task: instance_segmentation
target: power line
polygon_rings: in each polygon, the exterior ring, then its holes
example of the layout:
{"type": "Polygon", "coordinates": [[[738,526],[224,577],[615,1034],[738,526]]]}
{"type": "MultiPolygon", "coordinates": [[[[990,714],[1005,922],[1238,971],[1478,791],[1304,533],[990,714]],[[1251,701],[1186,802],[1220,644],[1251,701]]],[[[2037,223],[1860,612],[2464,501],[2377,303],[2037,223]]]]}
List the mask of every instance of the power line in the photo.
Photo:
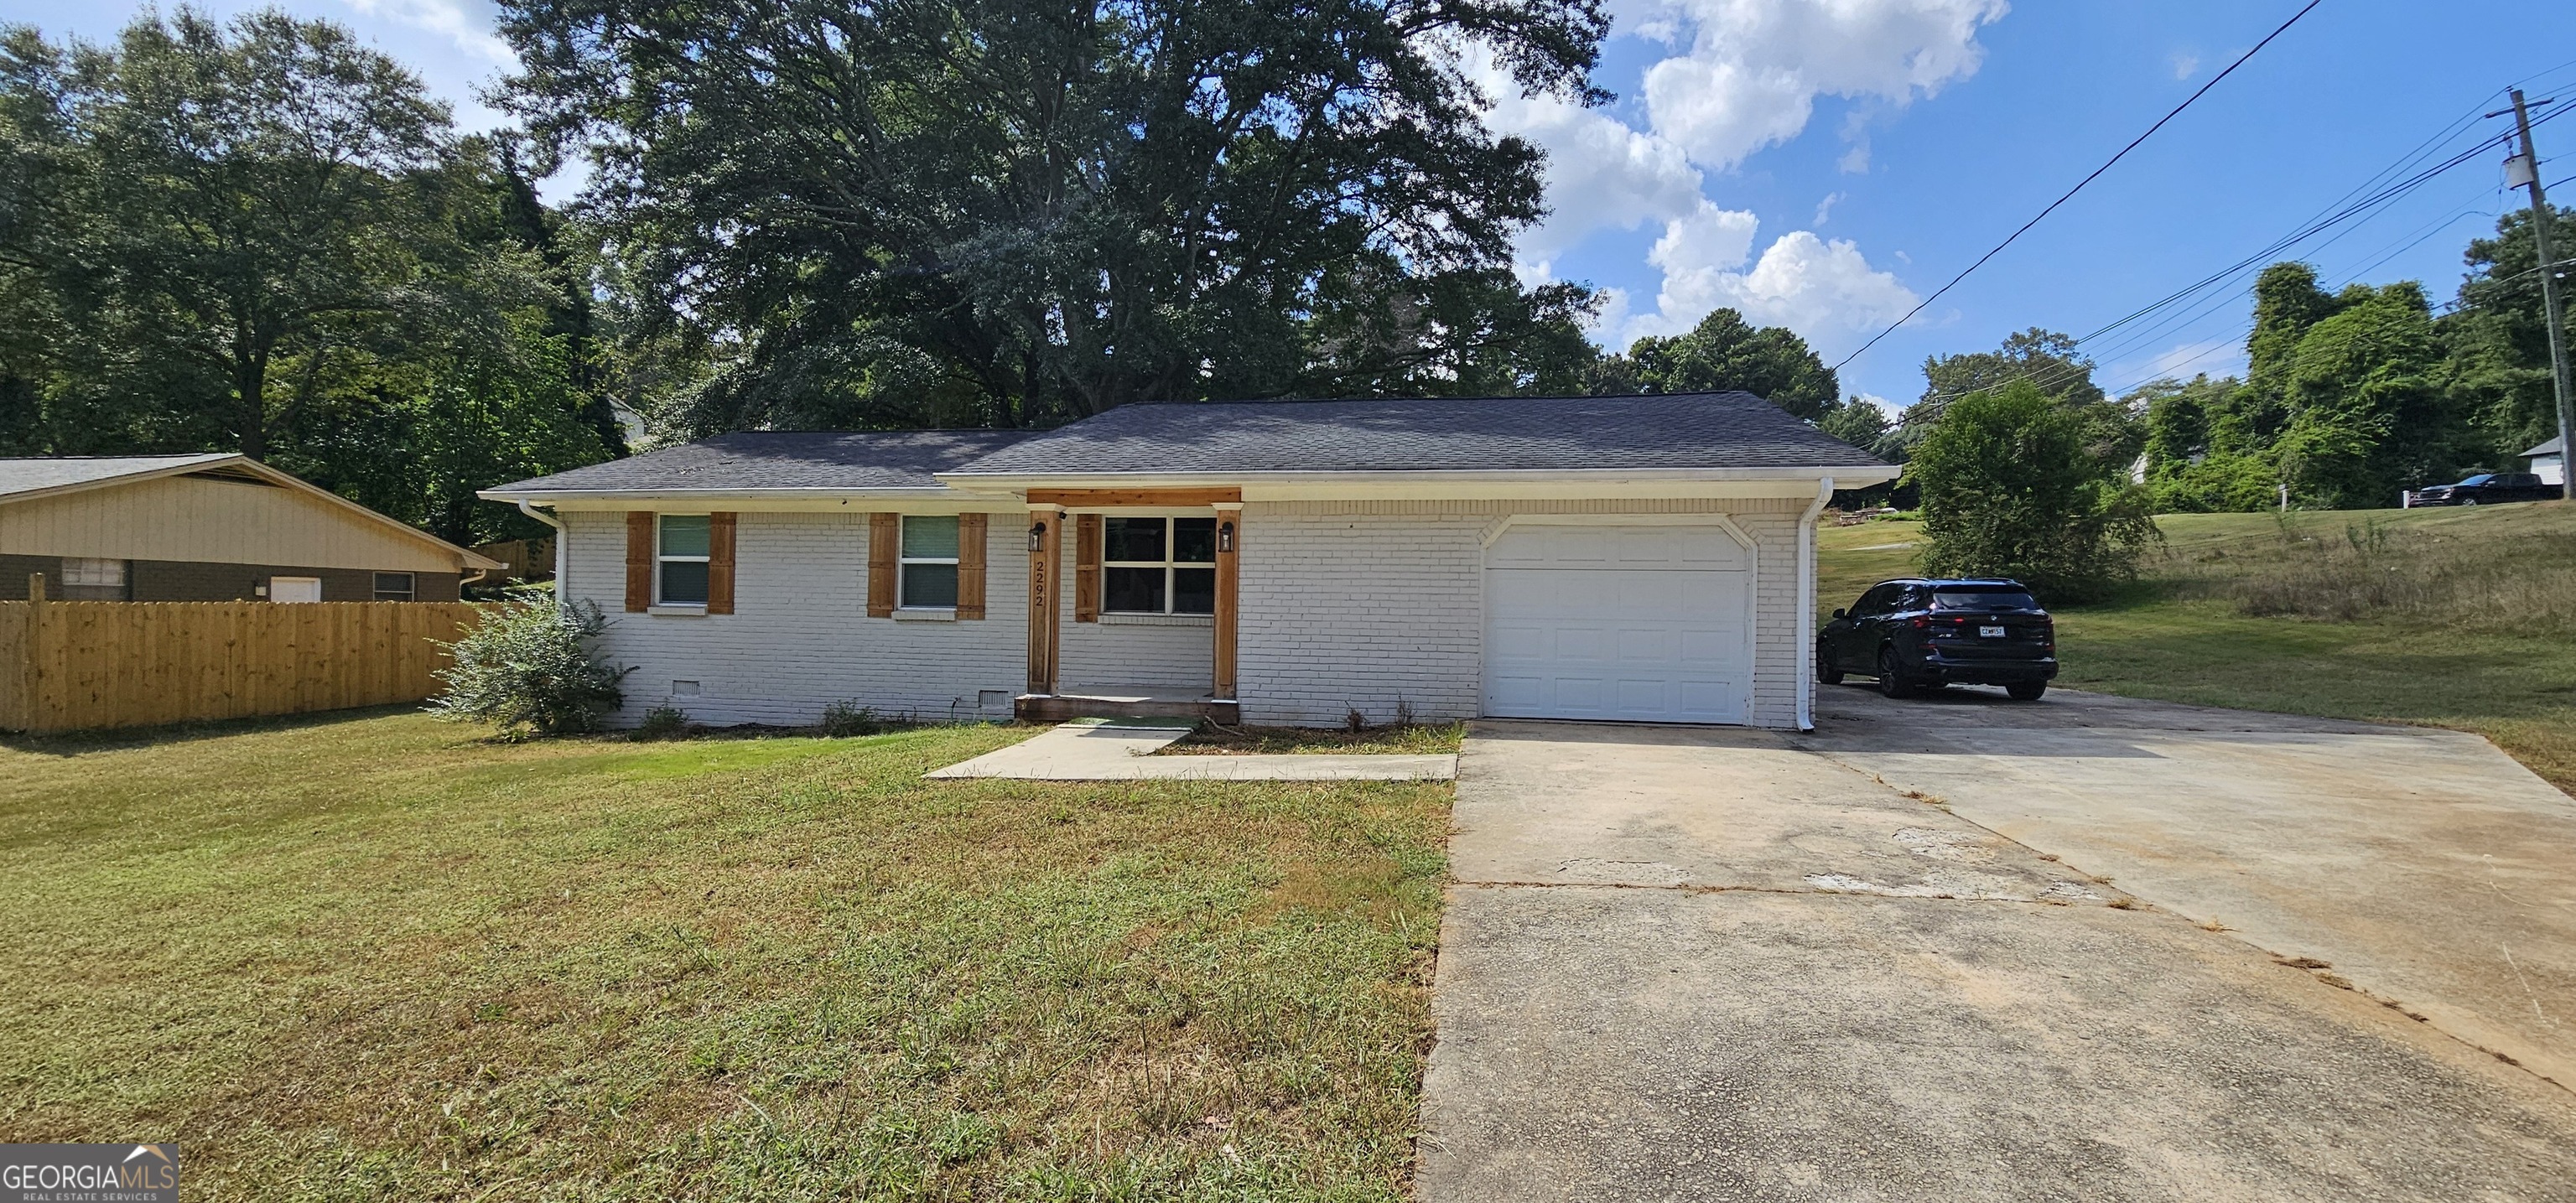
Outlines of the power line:
{"type": "MultiPolygon", "coordinates": [[[[2277,260],[2278,256],[2335,226],[2355,223],[2314,249],[2321,250],[2346,236],[2408,194],[2511,139],[2510,133],[2482,139],[2436,164],[2371,192],[2372,186],[2425,160],[2439,144],[2457,135],[2465,122],[2456,121],[2353,189],[2293,231],[2223,269],[2174,291],[2072,342],[2087,347],[2110,334],[2218,285],[2232,282],[2277,260]]],[[[2104,354],[2114,358],[2155,339],[2160,333],[2194,323],[2231,299],[2227,292],[2220,292],[2179,320],[2168,318],[2137,329],[2104,354]]],[[[2083,369],[2071,363],[2059,363],[2035,373],[2025,372],[2002,383],[2048,376],[2041,387],[2055,387],[2083,369]]],[[[2576,110],[2576,97],[2533,119],[2535,125],[2576,110]]],[[[2372,263],[2373,267],[2459,220],[2457,212],[2422,237],[2372,263]]],[[[2473,121],[2479,109],[2472,107],[2466,120],[2473,121]]]]}
{"type": "Polygon", "coordinates": [[[1839,370],[1927,307],[2061,206],[2217,85],[2221,81],[2324,1],[2310,0],[2300,10],[2173,109],[2027,222],[1899,319],[1835,365],[1839,370]]]}

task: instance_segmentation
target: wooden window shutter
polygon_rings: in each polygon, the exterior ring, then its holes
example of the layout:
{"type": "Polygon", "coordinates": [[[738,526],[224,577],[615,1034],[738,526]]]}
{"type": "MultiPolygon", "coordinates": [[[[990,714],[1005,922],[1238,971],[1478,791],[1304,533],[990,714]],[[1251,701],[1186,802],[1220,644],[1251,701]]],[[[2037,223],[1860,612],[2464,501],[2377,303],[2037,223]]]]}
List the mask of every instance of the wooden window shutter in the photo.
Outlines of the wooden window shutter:
{"type": "Polygon", "coordinates": [[[901,535],[899,514],[880,512],[870,514],[866,608],[867,617],[890,618],[896,606],[897,569],[901,535]]]}
{"type": "Polygon", "coordinates": [[[728,512],[717,512],[709,514],[709,571],[706,613],[713,615],[734,613],[736,565],[735,547],[736,514],[728,512]]]}
{"type": "Polygon", "coordinates": [[[987,514],[967,513],[958,517],[958,578],[955,617],[960,620],[980,620],[985,618],[987,539],[987,514]]]}
{"type": "Polygon", "coordinates": [[[1101,578],[1103,551],[1103,518],[1095,512],[1076,515],[1075,621],[1085,623],[1097,622],[1100,614],[1101,578]]]}
{"type": "Polygon", "coordinates": [[[653,577],[655,562],[656,515],[648,511],[630,511],[627,516],[626,574],[624,608],[626,612],[644,612],[650,605],[653,595],[653,577]]]}

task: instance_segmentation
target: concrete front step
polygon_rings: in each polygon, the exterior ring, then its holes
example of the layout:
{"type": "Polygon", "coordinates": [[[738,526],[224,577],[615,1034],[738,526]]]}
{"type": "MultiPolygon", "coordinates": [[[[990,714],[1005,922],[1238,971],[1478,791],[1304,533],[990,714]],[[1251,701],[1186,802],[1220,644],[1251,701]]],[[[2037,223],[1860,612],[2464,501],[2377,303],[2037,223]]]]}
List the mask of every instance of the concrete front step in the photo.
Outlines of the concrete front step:
{"type": "Polygon", "coordinates": [[[1142,692],[1097,693],[1083,694],[1021,694],[1015,701],[1015,717],[1026,722],[1060,722],[1081,718],[1174,718],[1209,719],[1228,725],[1240,724],[1240,704],[1235,700],[1150,694],[1142,692]]]}

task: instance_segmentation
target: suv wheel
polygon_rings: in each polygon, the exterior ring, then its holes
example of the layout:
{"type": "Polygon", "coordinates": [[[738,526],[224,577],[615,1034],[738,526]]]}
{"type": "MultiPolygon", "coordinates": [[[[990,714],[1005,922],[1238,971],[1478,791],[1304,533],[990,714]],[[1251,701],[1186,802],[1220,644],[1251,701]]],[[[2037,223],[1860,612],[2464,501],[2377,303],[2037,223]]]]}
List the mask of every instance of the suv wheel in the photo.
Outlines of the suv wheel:
{"type": "Polygon", "coordinates": [[[2474,496],[2469,496],[2461,499],[2458,504],[2464,506],[2475,506],[2479,504],[2478,498],[2474,496]]]}
{"type": "Polygon", "coordinates": [[[1816,667],[1817,679],[1824,685],[1838,685],[1843,682],[1845,674],[1834,662],[1824,642],[1819,640],[1816,652],[1816,667]]]}
{"type": "Polygon", "coordinates": [[[2006,692],[2012,700],[2025,702],[2040,700],[2046,691],[2048,684],[2044,681],[2011,683],[2006,686],[2006,692]]]}
{"type": "Polygon", "coordinates": [[[1883,696],[1892,699],[1906,699],[1916,695],[1918,689],[1903,673],[1897,655],[1892,648],[1882,648],[1878,661],[1877,672],[1879,689],[1883,696]]]}

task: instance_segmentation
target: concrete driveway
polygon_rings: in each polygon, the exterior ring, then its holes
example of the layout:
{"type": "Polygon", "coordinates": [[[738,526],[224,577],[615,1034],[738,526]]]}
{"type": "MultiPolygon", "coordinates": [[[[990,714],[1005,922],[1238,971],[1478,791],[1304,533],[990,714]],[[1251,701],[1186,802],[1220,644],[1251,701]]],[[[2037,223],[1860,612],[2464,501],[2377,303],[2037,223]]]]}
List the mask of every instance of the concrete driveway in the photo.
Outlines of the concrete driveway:
{"type": "Polygon", "coordinates": [[[2576,1199],[2576,1094],[2551,1081],[2574,1049],[2557,1026],[2576,1005],[2576,807],[2474,738],[2056,694],[2035,707],[1961,697],[1907,705],[1831,688],[1817,733],[1479,722],[1461,758],[1453,891],[1434,995],[1439,1031],[1426,1084],[1416,1190],[1424,1201],[1635,1199],[2576,1199]]]}

